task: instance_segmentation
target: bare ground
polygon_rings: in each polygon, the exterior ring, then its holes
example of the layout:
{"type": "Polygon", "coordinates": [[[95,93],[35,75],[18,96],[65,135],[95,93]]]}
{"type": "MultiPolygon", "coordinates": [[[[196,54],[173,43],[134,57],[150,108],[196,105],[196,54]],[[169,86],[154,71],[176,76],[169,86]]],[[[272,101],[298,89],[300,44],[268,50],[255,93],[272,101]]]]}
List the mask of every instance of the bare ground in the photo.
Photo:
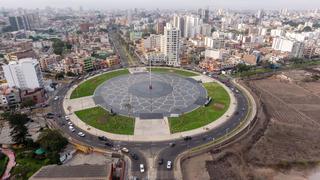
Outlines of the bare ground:
{"type": "MultiPolygon", "coordinates": [[[[305,70],[294,70],[282,73],[282,75],[289,79],[284,80],[276,76],[258,80],[252,80],[244,82],[252,91],[260,105],[258,112],[258,120],[254,128],[246,137],[242,138],[236,143],[229,146],[217,153],[211,153],[213,160],[201,161],[207,165],[203,171],[208,171],[210,178],[219,180],[223,179],[232,180],[252,179],[256,180],[273,179],[279,179],[283,180],[290,179],[297,180],[308,179],[308,174],[312,168],[316,167],[320,159],[320,81],[305,82],[303,76],[310,76],[320,72],[305,70]]],[[[190,160],[184,163],[183,168],[187,167],[191,170],[194,166],[192,157],[190,160]]],[[[193,177],[192,172],[187,175],[193,177]]],[[[185,173],[186,168],[182,170],[185,173]]],[[[200,173],[195,171],[193,173],[200,173]]]]}

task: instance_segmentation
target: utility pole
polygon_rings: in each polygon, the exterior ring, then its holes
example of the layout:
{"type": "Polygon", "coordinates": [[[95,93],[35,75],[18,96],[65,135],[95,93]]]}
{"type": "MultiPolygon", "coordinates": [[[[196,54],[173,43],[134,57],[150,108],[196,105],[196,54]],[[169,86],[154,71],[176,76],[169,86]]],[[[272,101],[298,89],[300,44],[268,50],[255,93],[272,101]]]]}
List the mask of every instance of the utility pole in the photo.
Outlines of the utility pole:
{"type": "Polygon", "coordinates": [[[152,84],[151,79],[152,79],[151,74],[151,58],[149,61],[149,87],[150,91],[152,88],[152,84]]]}

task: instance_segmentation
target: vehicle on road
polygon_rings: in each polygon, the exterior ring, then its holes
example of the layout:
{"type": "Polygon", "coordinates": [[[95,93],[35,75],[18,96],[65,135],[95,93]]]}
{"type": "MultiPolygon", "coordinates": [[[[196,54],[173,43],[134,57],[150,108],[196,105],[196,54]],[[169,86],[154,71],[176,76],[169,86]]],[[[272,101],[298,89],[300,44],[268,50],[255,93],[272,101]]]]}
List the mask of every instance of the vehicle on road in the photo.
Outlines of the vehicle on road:
{"type": "Polygon", "coordinates": [[[103,136],[98,136],[98,139],[102,141],[108,141],[109,139],[107,137],[103,136]]]}
{"type": "Polygon", "coordinates": [[[76,131],[74,130],[76,129],[72,126],[69,126],[69,130],[72,132],[76,131]]]}
{"type": "Polygon", "coordinates": [[[171,161],[167,161],[167,169],[171,169],[172,165],[172,162],[171,161]]]}
{"type": "Polygon", "coordinates": [[[126,148],[124,147],[120,150],[123,152],[128,153],[130,151],[126,148]]]}
{"type": "Polygon", "coordinates": [[[68,121],[70,122],[66,123],[70,126],[73,126],[72,122],[68,121]]]}
{"type": "Polygon", "coordinates": [[[144,166],[143,164],[140,164],[140,172],[143,173],[145,171],[144,166]]]}
{"type": "Polygon", "coordinates": [[[185,136],[184,139],[186,141],[188,141],[192,139],[192,137],[190,136],[185,136]]]}
{"type": "Polygon", "coordinates": [[[83,132],[79,132],[78,135],[78,136],[83,137],[85,137],[85,134],[83,132]]]}
{"type": "Polygon", "coordinates": [[[169,143],[170,148],[171,147],[174,147],[175,145],[175,143],[169,143]]]}
{"type": "Polygon", "coordinates": [[[139,159],[137,154],[133,153],[130,153],[130,157],[131,155],[132,159],[137,160],[139,159]]]}
{"type": "Polygon", "coordinates": [[[59,100],[59,96],[55,96],[54,99],[55,101],[59,100]]]}
{"type": "Polygon", "coordinates": [[[67,120],[69,120],[71,119],[67,116],[65,116],[66,121],[67,120]]]}
{"type": "Polygon", "coordinates": [[[109,147],[113,147],[114,146],[113,143],[109,142],[106,142],[105,145],[109,147]]]}
{"type": "Polygon", "coordinates": [[[163,164],[163,159],[161,157],[158,161],[158,164],[161,165],[163,164]]]}

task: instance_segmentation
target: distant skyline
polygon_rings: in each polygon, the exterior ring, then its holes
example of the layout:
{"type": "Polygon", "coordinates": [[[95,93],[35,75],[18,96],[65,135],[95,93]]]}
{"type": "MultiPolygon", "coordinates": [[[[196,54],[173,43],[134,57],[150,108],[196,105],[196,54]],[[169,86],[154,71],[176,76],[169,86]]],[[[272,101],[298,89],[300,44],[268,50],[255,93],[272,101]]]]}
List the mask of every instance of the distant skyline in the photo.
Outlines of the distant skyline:
{"type": "Polygon", "coordinates": [[[257,0],[0,0],[0,7],[11,8],[43,8],[47,6],[54,7],[62,8],[67,7],[71,7],[74,9],[78,9],[81,5],[85,9],[129,9],[134,8],[157,9],[192,9],[209,7],[210,8],[219,8],[242,9],[279,9],[283,8],[294,9],[313,9],[320,8],[320,0],[267,0],[263,1],[257,0]]]}

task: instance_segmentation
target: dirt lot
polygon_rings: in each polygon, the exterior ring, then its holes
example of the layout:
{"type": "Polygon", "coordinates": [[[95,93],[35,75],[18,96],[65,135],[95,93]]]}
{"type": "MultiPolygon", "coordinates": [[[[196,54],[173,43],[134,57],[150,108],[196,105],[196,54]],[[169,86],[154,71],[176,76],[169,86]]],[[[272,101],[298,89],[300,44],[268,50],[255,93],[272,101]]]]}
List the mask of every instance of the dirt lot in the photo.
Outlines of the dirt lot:
{"type": "MultiPolygon", "coordinates": [[[[308,69],[306,70],[293,70],[271,77],[258,80],[252,80],[244,82],[254,93],[261,105],[258,112],[258,120],[254,130],[235,144],[230,145],[219,153],[211,153],[213,160],[202,161],[206,166],[206,170],[209,174],[210,178],[219,180],[224,179],[275,179],[285,179],[307,179],[314,173],[314,169],[320,160],[320,80],[310,79],[314,75],[320,75],[320,71],[316,69],[308,69]]],[[[190,169],[195,165],[192,158],[183,165],[183,171],[190,169]]],[[[192,176],[191,172],[188,176],[192,176]]]]}

